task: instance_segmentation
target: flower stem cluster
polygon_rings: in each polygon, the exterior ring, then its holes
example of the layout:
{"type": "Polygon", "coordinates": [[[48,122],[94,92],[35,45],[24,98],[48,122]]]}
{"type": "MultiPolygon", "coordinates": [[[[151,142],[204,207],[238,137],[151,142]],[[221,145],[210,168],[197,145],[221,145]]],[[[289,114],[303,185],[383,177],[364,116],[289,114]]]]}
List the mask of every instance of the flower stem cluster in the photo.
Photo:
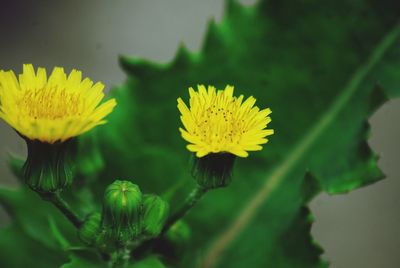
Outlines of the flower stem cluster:
{"type": "Polygon", "coordinates": [[[102,213],[95,213],[88,216],[79,231],[79,235],[82,241],[90,245],[95,246],[104,252],[110,252],[124,248],[130,248],[129,245],[134,245],[135,240],[140,240],[144,237],[148,239],[159,235],[163,227],[169,212],[169,204],[157,195],[143,195],[138,186],[129,181],[116,180],[106,188],[104,196],[102,213]]]}
{"type": "Polygon", "coordinates": [[[250,97],[243,102],[243,94],[238,97],[233,96],[234,88],[228,85],[224,90],[216,90],[215,87],[199,85],[197,91],[189,87],[189,108],[180,97],[177,107],[181,114],[181,120],[184,128],[179,129],[184,140],[188,142],[187,149],[195,154],[192,169],[192,175],[196,182],[196,187],[189,195],[180,209],[171,216],[163,230],[165,231],[186,214],[204,195],[209,190],[228,186],[232,179],[232,171],[236,157],[248,157],[248,151],[258,151],[262,149],[261,145],[269,142],[266,137],[273,134],[274,130],[266,128],[271,121],[271,110],[267,108],[262,110],[255,106],[256,98],[250,97]]]}
{"type": "MultiPolygon", "coordinates": [[[[61,196],[61,192],[72,184],[74,175],[74,164],[72,160],[76,158],[76,137],[107,121],[103,120],[115,108],[116,102],[113,98],[100,105],[104,95],[102,91],[104,87],[101,83],[94,84],[89,78],[83,79],[80,71],[74,70],[67,76],[62,68],[56,67],[48,79],[45,69],[39,68],[36,72],[31,64],[25,64],[18,81],[13,71],[0,71],[0,118],[4,119],[26,142],[29,154],[23,167],[23,174],[27,185],[45,200],[50,202],[63,213],[70,222],[77,228],[80,239],[86,244],[96,248],[110,259],[113,266],[125,264],[129,261],[131,250],[139,247],[143,248],[162,239],[185,240],[191,232],[181,220],[209,190],[228,186],[232,180],[232,172],[236,159],[249,156],[249,151],[259,151],[268,140],[266,137],[273,134],[273,130],[266,127],[271,120],[269,108],[261,110],[255,106],[255,99],[250,97],[244,101],[244,96],[233,97],[233,87],[228,86],[223,90],[217,90],[213,87],[198,86],[198,91],[189,88],[189,108],[180,97],[177,103],[183,125],[180,129],[183,138],[188,142],[187,148],[194,156],[192,175],[197,185],[180,207],[169,216],[169,204],[160,197],[153,194],[142,194],[138,185],[126,180],[116,180],[105,189],[101,212],[95,212],[88,215],[83,221],[61,196]]],[[[85,173],[92,173],[89,168],[85,173]]]]}

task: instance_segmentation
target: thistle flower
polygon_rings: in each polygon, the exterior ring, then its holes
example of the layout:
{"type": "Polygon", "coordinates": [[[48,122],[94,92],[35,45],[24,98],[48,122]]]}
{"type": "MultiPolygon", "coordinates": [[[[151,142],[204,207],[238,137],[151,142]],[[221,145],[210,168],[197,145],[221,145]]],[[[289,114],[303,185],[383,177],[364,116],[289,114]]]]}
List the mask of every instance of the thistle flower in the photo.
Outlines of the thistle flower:
{"type": "Polygon", "coordinates": [[[112,111],[116,104],[115,99],[111,99],[103,104],[99,105],[104,96],[103,90],[104,85],[99,82],[95,84],[88,78],[82,79],[82,72],[73,69],[67,78],[63,68],[55,67],[48,79],[45,68],[38,68],[37,73],[31,64],[24,64],[22,74],[17,78],[13,71],[6,71],[0,70],[0,117],[5,121],[23,137],[27,143],[28,151],[28,156],[23,169],[26,182],[34,190],[40,192],[53,192],[61,190],[72,183],[72,173],[71,154],[75,149],[75,143],[73,138],[86,132],[98,125],[105,124],[104,118],[112,111]]]}
{"type": "Polygon", "coordinates": [[[194,152],[197,158],[195,162],[194,175],[202,187],[211,188],[224,186],[229,182],[231,170],[236,156],[241,157],[248,157],[248,151],[258,151],[262,149],[261,145],[268,142],[267,136],[272,135],[275,131],[266,128],[271,119],[269,116],[272,111],[268,108],[261,110],[255,106],[256,99],[252,96],[243,101],[243,95],[236,97],[233,96],[234,88],[228,85],[224,90],[217,90],[212,86],[208,86],[208,90],[204,85],[199,85],[197,93],[193,88],[189,88],[190,102],[189,109],[180,97],[178,100],[178,108],[181,114],[181,118],[184,128],[179,129],[184,139],[190,143],[187,147],[189,151],[194,152]]]}
{"type": "Polygon", "coordinates": [[[203,85],[199,85],[197,93],[193,88],[189,88],[190,100],[190,108],[188,108],[181,98],[178,98],[178,108],[181,113],[181,120],[185,128],[179,128],[183,138],[190,143],[187,147],[190,152],[195,152],[197,157],[202,157],[211,153],[229,153],[241,157],[248,157],[248,151],[257,151],[262,149],[261,145],[268,142],[267,137],[275,132],[271,129],[265,129],[271,120],[268,115],[272,112],[269,108],[261,110],[254,106],[256,99],[252,97],[243,102],[243,95],[236,97],[233,96],[234,88],[228,85],[224,90],[216,90],[213,86],[209,86],[207,91],[203,85]]]}
{"type": "Polygon", "coordinates": [[[73,137],[83,134],[98,125],[105,123],[104,118],[112,111],[116,104],[115,99],[109,100],[103,104],[99,105],[104,96],[103,90],[105,86],[99,82],[95,84],[88,78],[82,79],[82,73],[77,70],[72,70],[68,77],[62,67],[55,67],[48,79],[44,68],[38,68],[37,73],[31,64],[23,64],[23,71],[18,80],[13,71],[0,71],[0,117],[4,120],[21,135],[26,138],[52,144],[56,142],[63,142],[73,137]]]}

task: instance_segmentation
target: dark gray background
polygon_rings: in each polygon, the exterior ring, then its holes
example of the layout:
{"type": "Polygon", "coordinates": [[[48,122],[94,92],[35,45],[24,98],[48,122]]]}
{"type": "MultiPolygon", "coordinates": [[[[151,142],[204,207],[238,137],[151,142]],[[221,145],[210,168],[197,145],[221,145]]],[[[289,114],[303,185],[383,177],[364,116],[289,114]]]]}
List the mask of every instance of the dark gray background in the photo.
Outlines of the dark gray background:
{"type": "MultiPolygon", "coordinates": [[[[125,76],[118,66],[117,55],[139,56],[155,61],[168,62],[173,56],[180,42],[184,42],[192,51],[199,51],[208,20],[214,18],[220,22],[223,12],[223,0],[186,0],[76,1],[1,1],[0,7],[0,69],[13,69],[19,73],[22,63],[32,63],[49,68],[55,65],[84,70],[84,74],[96,80],[104,81],[108,88],[122,82],[125,76]]],[[[316,219],[312,232],[315,238],[326,251],[324,257],[331,262],[331,267],[355,268],[360,267],[377,267],[381,268],[400,267],[400,183],[398,179],[400,168],[398,161],[400,142],[400,100],[394,100],[382,107],[370,120],[372,127],[372,135],[370,141],[372,148],[381,155],[380,164],[388,179],[346,195],[330,196],[323,194],[313,200],[311,207],[316,219]]],[[[25,145],[7,125],[0,121],[0,184],[14,187],[15,182],[7,168],[5,162],[8,152],[25,153],[25,145]]],[[[8,218],[0,209],[0,226],[7,224],[8,218]]],[[[245,4],[254,4],[254,0],[249,1],[245,4]]]]}

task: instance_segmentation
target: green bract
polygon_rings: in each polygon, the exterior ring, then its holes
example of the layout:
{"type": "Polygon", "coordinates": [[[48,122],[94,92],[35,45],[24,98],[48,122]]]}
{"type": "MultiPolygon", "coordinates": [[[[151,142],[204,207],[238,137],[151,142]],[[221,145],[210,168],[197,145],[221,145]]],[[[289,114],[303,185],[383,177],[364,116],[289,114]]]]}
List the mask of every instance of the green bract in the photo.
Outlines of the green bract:
{"type": "Polygon", "coordinates": [[[78,234],[80,239],[85,243],[89,245],[95,245],[96,241],[100,234],[102,230],[101,225],[101,214],[99,213],[93,213],[89,215],[88,215],[79,230],[78,234]]]}
{"type": "Polygon", "coordinates": [[[102,218],[102,226],[106,231],[108,233],[118,241],[125,241],[130,240],[136,237],[141,233],[143,201],[142,200],[142,194],[138,186],[128,181],[123,181],[117,180],[107,187],[104,196],[102,218]]]}
{"type": "Polygon", "coordinates": [[[232,177],[232,172],[236,156],[232,154],[228,153],[213,153],[200,158],[194,157],[193,162],[192,175],[198,184],[203,187],[207,189],[211,189],[215,188],[224,187],[230,184],[232,177]]]}
{"type": "Polygon", "coordinates": [[[73,167],[71,163],[71,159],[75,152],[76,142],[74,139],[61,143],[50,144],[35,140],[25,139],[27,144],[28,152],[28,156],[23,168],[23,171],[26,183],[34,190],[43,193],[60,191],[70,186],[73,179],[73,167]]]}
{"type": "Polygon", "coordinates": [[[143,203],[143,234],[151,236],[155,236],[159,235],[161,231],[168,216],[169,208],[168,203],[161,198],[155,195],[145,195],[143,203]]]}

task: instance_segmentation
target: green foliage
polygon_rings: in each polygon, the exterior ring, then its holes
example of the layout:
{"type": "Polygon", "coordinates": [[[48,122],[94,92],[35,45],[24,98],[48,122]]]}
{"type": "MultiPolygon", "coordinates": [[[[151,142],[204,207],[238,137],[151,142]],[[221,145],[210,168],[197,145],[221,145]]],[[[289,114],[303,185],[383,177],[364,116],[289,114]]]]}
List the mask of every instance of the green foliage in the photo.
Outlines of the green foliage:
{"type": "Polygon", "coordinates": [[[129,268],[164,268],[167,266],[164,266],[162,262],[156,257],[152,257],[152,256],[137,262],[129,266],[129,268]]]}
{"type": "Polygon", "coordinates": [[[99,213],[92,213],[87,216],[84,221],[82,225],[83,226],[80,226],[78,234],[80,239],[85,243],[89,245],[96,245],[96,242],[101,231],[101,214],[99,213]]]}
{"type": "Polygon", "coordinates": [[[158,236],[160,233],[168,217],[169,207],[168,203],[158,196],[154,195],[145,195],[143,203],[143,231],[145,235],[152,236],[158,236]]]}
{"type": "Polygon", "coordinates": [[[5,207],[13,219],[15,225],[18,225],[21,230],[33,240],[50,248],[60,248],[60,244],[56,237],[51,234],[51,224],[54,222],[62,231],[64,236],[71,240],[71,242],[77,242],[76,231],[70,222],[65,221],[64,216],[49,204],[41,200],[39,196],[28,189],[24,188],[16,190],[9,190],[0,188],[0,201],[5,207]]]}
{"type": "Polygon", "coordinates": [[[141,226],[142,222],[141,217],[142,213],[143,201],[142,194],[138,186],[128,181],[123,181],[117,180],[108,186],[105,192],[103,201],[102,224],[107,233],[108,233],[117,241],[127,241],[140,235],[142,228],[141,226]]]}
{"type": "Polygon", "coordinates": [[[25,231],[19,225],[14,225],[1,230],[0,243],[0,258],[2,267],[38,267],[49,268],[58,267],[67,261],[67,258],[63,252],[56,248],[51,248],[41,243],[26,235],[25,231]]]}
{"type": "MultiPolygon", "coordinates": [[[[236,162],[231,184],[226,188],[209,192],[185,218],[190,228],[177,237],[190,237],[179,242],[186,244],[179,247],[167,232],[168,243],[152,247],[171,267],[191,267],[203,264],[220,267],[324,267],[328,265],[319,258],[322,252],[310,236],[312,217],[306,205],[318,192],[343,193],[377,181],[383,177],[376,163],[377,156],[369,149],[367,142],[369,127],[366,119],[387,99],[400,94],[400,47],[398,19],[400,12],[400,2],[387,0],[351,1],[340,0],[329,2],[316,0],[298,1],[264,0],[254,7],[245,8],[233,1],[228,1],[227,12],[221,24],[210,23],[202,51],[198,54],[189,53],[184,47],[180,48],[173,62],[164,66],[136,59],[122,58],[121,63],[128,76],[126,83],[112,92],[119,104],[101,131],[92,132],[99,148],[81,150],[82,157],[93,166],[81,165],[81,174],[89,176],[88,180],[79,180],[81,188],[69,197],[70,201],[93,210],[100,208],[92,199],[100,201],[107,185],[116,179],[131,179],[145,193],[159,194],[169,202],[172,212],[176,210],[195,184],[190,175],[190,156],[178,131],[180,124],[176,104],[177,97],[188,98],[187,87],[199,84],[211,84],[220,88],[228,84],[235,85],[236,94],[255,95],[259,107],[272,107],[272,126],[276,132],[264,149],[236,162]],[[170,255],[175,247],[180,249],[179,254],[170,255]]],[[[0,262],[8,267],[29,267],[30,261],[40,259],[44,267],[57,267],[64,262],[64,267],[102,267],[91,259],[62,251],[63,237],[70,245],[82,245],[76,239],[76,233],[56,210],[26,190],[11,191],[0,189],[0,200],[11,214],[14,223],[0,232],[0,262]],[[61,233],[54,236],[47,215],[54,215],[53,223],[61,233]],[[14,252],[22,252],[26,258],[22,259],[14,252]]],[[[165,267],[157,258],[149,256],[130,267],[165,267]]],[[[147,256],[148,251],[134,255],[147,256]]]]}
{"type": "Polygon", "coordinates": [[[329,4],[318,1],[266,1],[253,8],[244,8],[230,0],[227,13],[220,27],[211,22],[201,54],[192,55],[182,46],[174,61],[164,67],[136,59],[122,58],[121,62],[129,77],[124,86],[114,91],[114,95],[120,100],[120,104],[102,135],[105,161],[107,165],[104,177],[125,177],[130,175],[142,188],[168,197],[174,211],[191,187],[189,155],[177,130],[180,124],[175,104],[179,96],[187,97],[187,87],[199,84],[213,84],[220,88],[228,84],[235,85],[237,94],[254,95],[258,100],[258,106],[272,108],[272,127],[277,131],[265,149],[237,162],[232,183],[227,189],[210,192],[187,217],[192,230],[192,238],[178,265],[185,267],[204,261],[208,263],[218,259],[220,267],[318,267],[326,265],[318,259],[322,251],[315,245],[310,236],[311,216],[305,206],[310,197],[321,190],[331,193],[342,193],[376,181],[384,177],[376,165],[376,157],[370,150],[366,141],[369,129],[366,118],[388,98],[398,94],[398,79],[393,73],[397,63],[392,56],[398,56],[398,28],[394,29],[398,18],[399,6],[392,1],[336,1],[329,4]],[[303,187],[303,179],[307,170],[314,175],[315,188],[303,187]],[[136,164],[136,159],[144,155],[148,165],[136,164]],[[124,159],[113,160],[116,154],[123,155],[124,159]],[[391,69],[387,64],[388,59],[393,64],[391,69]]]}
{"type": "Polygon", "coordinates": [[[78,248],[78,249],[70,251],[69,261],[64,263],[60,268],[96,268],[105,268],[109,267],[106,262],[105,262],[101,259],[99,255],[92,251],[87,250],[78,248]]]}

